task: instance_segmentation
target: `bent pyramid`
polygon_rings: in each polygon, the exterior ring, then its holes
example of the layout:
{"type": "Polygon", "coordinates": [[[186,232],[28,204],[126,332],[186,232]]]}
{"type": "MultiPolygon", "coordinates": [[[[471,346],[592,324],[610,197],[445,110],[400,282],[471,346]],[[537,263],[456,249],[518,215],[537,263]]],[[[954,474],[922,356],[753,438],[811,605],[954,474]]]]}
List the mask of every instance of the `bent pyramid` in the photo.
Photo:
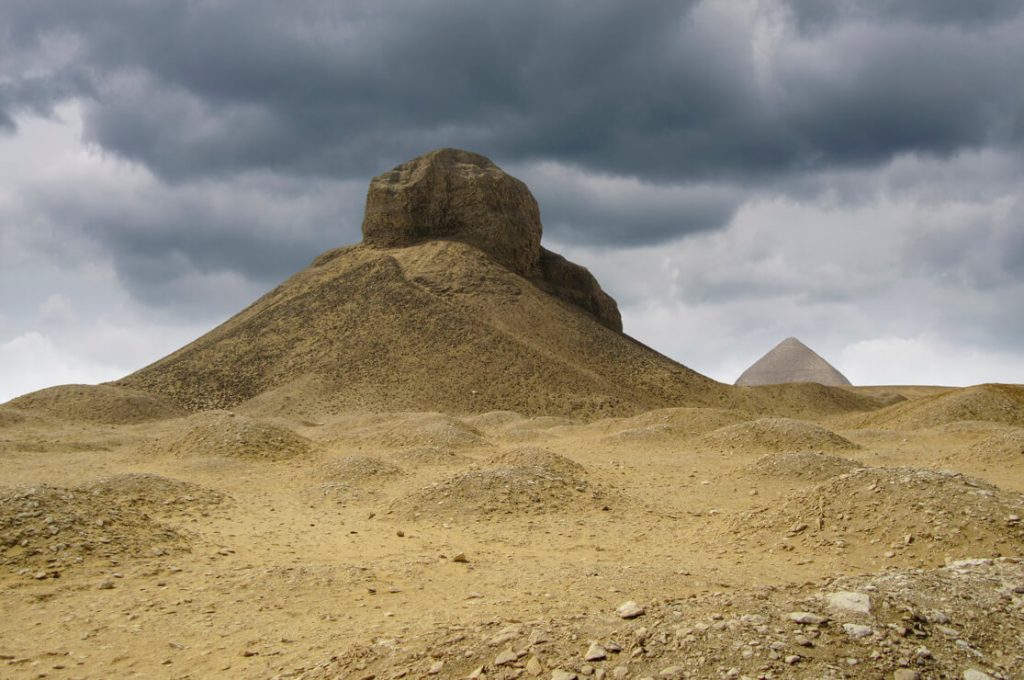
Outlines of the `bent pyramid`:
{"type": "Polygon", "coordinates": [[[348,411],[436,410],[459,414],[504,409],[530,414],[592,416],[629,415],[656,407],[717,404],[731,389],[682,366],[623,334],[618,308],[587,270],[541,247],[540,209],[526,186],[480,155],[446,148],[416,158],[374,178],[370,183],[361,243],[328,252],[237,315],[180,350],[120,380],[117,384],[163,395],[189,410],[244,407],[248,412],[309,414],[348,411]]]}
{"type": "Polygon", "coordinates": [[[789,383],[810,382],[834,386],[847,386],[851,385],[848,379],[819,355],[794,337],[789,337],[781,342],[741,374],[735,384],[739,386],[751,386],[789,383]]]}

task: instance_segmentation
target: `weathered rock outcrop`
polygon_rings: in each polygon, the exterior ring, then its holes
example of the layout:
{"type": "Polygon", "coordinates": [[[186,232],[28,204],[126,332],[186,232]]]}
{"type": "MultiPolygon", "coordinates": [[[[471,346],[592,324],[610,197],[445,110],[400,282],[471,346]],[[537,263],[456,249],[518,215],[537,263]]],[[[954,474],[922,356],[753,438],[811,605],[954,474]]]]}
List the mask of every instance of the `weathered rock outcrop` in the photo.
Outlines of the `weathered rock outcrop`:
{"type": "Polygon", "coordinates": [[[615,301],[603,291],[589,271],[540,246],[542,227],[537,202],[524,183],[506,173],[484,156],[462,150],[445,148],[420,156],[374,178],[369,185],[363,228],[363,243],[386,248],[410,246],[432,240],[455,240],[474,246],[502,265],[551,294],[590,313],[609,329],[622,332],[621,318],[615,301]]]}

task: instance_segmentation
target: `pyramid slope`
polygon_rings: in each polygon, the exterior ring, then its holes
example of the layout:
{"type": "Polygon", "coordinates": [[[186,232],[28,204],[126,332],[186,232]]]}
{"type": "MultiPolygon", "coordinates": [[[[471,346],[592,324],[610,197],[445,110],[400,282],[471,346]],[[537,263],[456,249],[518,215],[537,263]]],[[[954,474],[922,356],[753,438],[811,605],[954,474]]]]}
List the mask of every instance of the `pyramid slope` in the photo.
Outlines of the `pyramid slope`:
{"type": "Polygon", "coordinates": [[[253,411],[314,413],[359,410],[437,410],[460,413],[505,409],[527,414],[556,414],[582,416],[625,415],[668,405],[709,405],[724,399],[728,388],[672,361],[624,335],[611,330],[583,310],[543,290],[497,263],[473,246],[451,241],[433,241],[392,250],[358,245],[331,251],[233,318],[177,352],[119,381],[123,385],[166,396],[187,409],[234,408],[246,402],[253,411]]]}
{"type": "Polygon", "coordinates": [[[795,338],[791,337],[784,340],[741,374],[735,384],[739,386],[750,386],[810,382],[833,386],[851,386],[850,381],[841,373],[811,349],[795,338]]]}

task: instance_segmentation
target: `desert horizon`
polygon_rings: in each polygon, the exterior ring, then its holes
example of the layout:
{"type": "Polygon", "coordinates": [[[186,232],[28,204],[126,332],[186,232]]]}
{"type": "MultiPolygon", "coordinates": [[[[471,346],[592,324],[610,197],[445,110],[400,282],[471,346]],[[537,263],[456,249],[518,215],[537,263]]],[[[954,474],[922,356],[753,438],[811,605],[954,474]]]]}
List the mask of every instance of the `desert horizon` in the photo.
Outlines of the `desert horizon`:
{"type": "Polygon", "coordinates": [[[1024,140],[1024,6],[1017,0],[570,2],[147,0],[0,0],[0,678],[15,680],[843,680],[1011,680],[1024,677],[1024,140]]]}

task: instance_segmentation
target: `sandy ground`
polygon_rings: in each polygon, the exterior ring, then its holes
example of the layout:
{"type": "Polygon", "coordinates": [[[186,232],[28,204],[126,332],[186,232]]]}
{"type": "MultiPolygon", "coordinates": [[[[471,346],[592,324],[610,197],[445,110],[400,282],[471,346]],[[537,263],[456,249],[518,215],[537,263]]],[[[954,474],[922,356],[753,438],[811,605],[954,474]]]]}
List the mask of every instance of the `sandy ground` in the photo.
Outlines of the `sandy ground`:
{"type": "MultiPolygon", "coordinates": [[[[955,560],[1022,556],[1023,429],[1007,423],[960,421],[922,429],[875,428],[833,418],[811,421],[755,418],[741,412],[691,407],[586,423],[499,413],[457,418],[438,414],[345,414],[308,420],[262,420],[224,413],[117,426],[7,414],[0,431],[0,611],[0,676],[14,678],[529,677],[901,677],[956,677],[973,667],[1002,678],[1024,676],[1022,606],[1024,570],[1012,560],[969,568],[1001,570],[1005,630],[982,626],[961,646],[937,632],[943,625],[966,637],[981,605],[950,600],[946,619],[918,616],[930,638],[914,638],[915,619],[893,609],[894,622],[866,621],[873,633],[857,642],[838,616],[803,637],[787,616],[807,598],[842,581],[911,573],[922,579],[953,578],[938,568],[955,560]],[[615,610],[629,600],[648,610],[637,619],[622,619],[615,610]],[[594,641],[602,645],[603,659],[585,660],[594,641]]],[[[850,581],[880,599],[885,585],[850,581]]],[[[905,388],[904,395],[922,399],[936,391],[905,388]]]]}

